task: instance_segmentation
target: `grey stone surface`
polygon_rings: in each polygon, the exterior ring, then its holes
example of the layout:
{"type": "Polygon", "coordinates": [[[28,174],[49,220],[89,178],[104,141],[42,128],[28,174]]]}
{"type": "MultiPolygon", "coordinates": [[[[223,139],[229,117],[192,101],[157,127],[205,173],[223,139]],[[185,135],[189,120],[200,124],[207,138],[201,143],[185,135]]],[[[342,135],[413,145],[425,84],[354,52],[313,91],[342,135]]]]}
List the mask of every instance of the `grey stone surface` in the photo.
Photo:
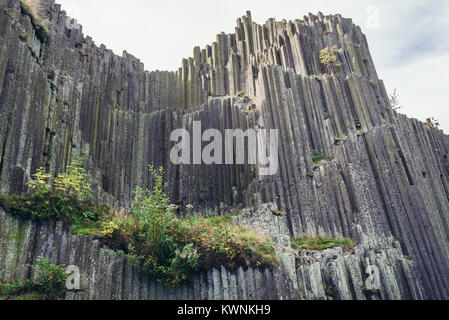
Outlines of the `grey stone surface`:
{"type": "MultiPolygon", "coordinates": [[[[196,275],[192,282],[186,283],[174,288],[167,288],[156,281],[141,274],[128,262],[100,244],[99,240],[94,240],[84,236],[76,235],[71,235],[69,230],[61,229],[62,236],[71,239],[67,249],[72,253],[59,260],[58,264],[79,266],[81,274],[81,288],[83,292],[66,294],[66,299],[115,300],[161,300],[174,299],[178,300],[199,299],[209,300],[237,299],[237,292],[241,292],[245,298],[255,299],[255,293],[259,294],[261,299],[275,299],[280,297],[263,294],[265,287],[279,285],[263,281],[254,281],[254,274],[259,273],[258,280],[262,272],[258,269],[239,269],[239,277],[232,280],[228,284],[222,279],[227,279],[232,272],[224,267],[201,274],[200,279],[196,275]],[[78,252],[82,254],[73,254],[78,252]]],[[[55,245],[49,246],[55,233],[59,231],[58,225],[52,225],[48,223],[38,224],[23,221],[6,213],[0,208],[0,227],[2,231],[0,235],[0,278],[7,280],[21,281],[27,278],[34,261],[45,252],[47,258],[56,256],[59,247],[55,245]],[[38,237],[16,243],[14,239],[21,239],[25,229],[35,225],[39,231],[38,237]],[[30,246],[34,249],[30,251],[25,250],[30,246]]],[[[277,272],[266,269],[268,273],[277,272]]],[[[289,279],[283,279],[288,283],[289,279]]]]}
{"type": "MultiPolygon", "coordinates": [[[[393,111],[383,82],[377,75],[367,41],[360,28],[339,15],[309,15],[293,21],[268,20],[263,26],[253,22],[250,13],[239,19],[234,34],[220,34],[212,45],[194,49],[193,57],[184,60],[176,72],[157,71],[147,72],[140,61],[125,51],[120,58],[103,45],[98,46],[79,29],[66,29],[66,13],[52,0],[42,0],[42,15],[49,21],[50,37],[44,38],[37,33],[29,16],[21,12],[18,0],[0,1],[0,191],[4,193],[27,192],[26,183],[38,167],[43,166],[53,175],[65,170],[71,160],[82,154],[87,158],[86,168],[94,179],[97,199],[123,211],[129,208],[135,186],[150,186],[147,165],[165,166],[169,186],[167,192],[173,202],[194,205],[196,214],[221,214],[230,205],[245,208],[236,223],[246,224],[270,235],[278,246],[280,269],[231,272],[222,270],[198,275],[188,290],[194,298],[250,298],[252,291],[272,299],[315,298],[346,299],[449,299],[449,138],[440,131],[393,111]],[[274,128],[280,131],[279,170],[275,176],[263,177],[249,165],[175,166],[170,163],[170,131],[180,128],[191,129],[194,120],[202,120],[203,129],[274,128]],[[334,249],[318,253],[293,253],[290,246],[290,239],[305,236],[351,237],[358,243],[353,253],[334,249]],[[341,68],[337,74],[329,75],[319,61],[320,49],[337,44],[341,68]],[[382,289],[374,293],[362,291],[366,267],[374,263],[381,271],[382,289]],[[318,166],[312,163],[313,149],[333,159],[318,166]],[[245,113],[247,104],[255,104],[259,110],[252,114],[245,113]],[[324,285],[336,292],[331,296],[325,293],[324,285]],[[270,211],[279,209],[284,215],[270,215],[270,211]],[[336,141],[335,135],[348,136],[342,141],[336,141]]],[[[81,282],[96,292],[78,293],[67,298],[106,298],[116,299],[145,298],[139,276],[119,257],[109,261],[99,252],[99,245],[86,237],[72,236],[59,225],[23,223],[2,213],[0,252],[0,275],[8,280],[33,276],[25,263],[33,263],[39,254],[58,262],[74,262],[85,271],[81,282]]],[[[149,280],[150,298],[166,299],[178,295],[149,280]]]]}

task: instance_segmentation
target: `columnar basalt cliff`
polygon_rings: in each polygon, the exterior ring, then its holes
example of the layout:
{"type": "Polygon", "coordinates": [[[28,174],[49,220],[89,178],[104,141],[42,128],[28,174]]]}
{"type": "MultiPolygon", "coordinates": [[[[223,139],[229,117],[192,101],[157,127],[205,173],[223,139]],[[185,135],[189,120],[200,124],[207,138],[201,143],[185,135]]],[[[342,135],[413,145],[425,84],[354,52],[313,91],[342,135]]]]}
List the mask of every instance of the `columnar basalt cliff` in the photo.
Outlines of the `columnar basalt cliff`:
{"type": "Polygon", "coordinates": [[[42,13],[48,21],[49,35],[39,32],[32,18],[23,11],[18,0],[1,0],[0,5],[0,184],[2,192],[19,194],[27,191],[26,183],[37,169],[43,165],[52,176],[65,170],[70,161],[81,154],[87,158],[89,174],[95,179],[97,199],[117,207],[129,207],[135,186],[149,186],[148,163],[166,168],[169,195],[174,203],[194,205],[198,213],[212,215],[229,206],[247,208],[235,221],[267,232],[278,245],[281,266],[273,270],[241,269],[235,273],[224,268],[197,276],[194,282],[171,291],[143,278],[118,257],[101,250],[99,243],[85,237],[73,236],[58,225],[39,225],[17,220],[2,211],[0,215],[0,278],[22,279],[33,276],[26,264],[43,255],[58,263],[77,264],[83,268],[83,284],[89,288],[88,293],[75,298],[160,298],[221,299],[225,298],[306,299],[449,299],[449,137],[430,126],[396,113],[392,107],[382,80],[378,78],[365,36],[351,21],[340,16],[310,15],[295,21],[267,21],[263,26],[253,22],[250,13],[238,20],[234,34],[220,34],[211,46],[194,49],[193,57],[184,60],[177,72],[145,71],[142,62],[125,52],[121,58],[102,45],[98,46],[78,28],[68,28],[66,13],[52,0],[42,0],[42,13]],[[182,128],[192,131],[193,121],[201,121],[204,129],[262,128],[280,130],[279,171],[275,176],[261,176],[257,165],[173,165],[170,160],[170,132],[182,128]],[[306,236],[350,237],[358,243],[353,251],[345,252],[339,248],[316,252],[295,252],[291,247],[291,239],[306,236]],[[332,75],[320,61],[320,50],[337,45],[341,67],[332,75]],[[365,269],[370,265],[379,266],[382,288],[375,292],[364,290],[365,269]],[[312,160],[314,150],[329,158],[318,166],[312,160]],[[256,112],[247,112],[250,105],[256,106],[256,112]],[[279,208],[283,216],[272,215],[279,208]]]}

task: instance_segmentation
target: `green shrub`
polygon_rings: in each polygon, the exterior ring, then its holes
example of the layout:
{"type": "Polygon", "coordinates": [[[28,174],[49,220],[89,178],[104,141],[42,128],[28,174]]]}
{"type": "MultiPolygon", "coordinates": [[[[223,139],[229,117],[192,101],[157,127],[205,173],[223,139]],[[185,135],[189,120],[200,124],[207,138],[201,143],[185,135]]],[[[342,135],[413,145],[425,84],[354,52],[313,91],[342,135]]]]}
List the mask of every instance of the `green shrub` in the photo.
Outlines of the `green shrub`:
{"type": "Polygon", "coordinates": [[[7,284],[4,280],[0,279],[0,296],[1,298],[6,297],[16,296],[30,293],[34,291],[36,286],[34,282],[28,279],[22,282],[8,283],[7,284]]]}
{"type": "MultiPolygon", "coordinates": [[[[49,177],[40,170],[36,173],[34,182],[29,183],[37,192],[20,196],[8,196],[0,195],[0,205],[9,212],[20,217],[37,221],[62,221],[73,226],[72,233],[89,235],[101,240],[103,244],[119,252],[143,272],[170,286],[174,286],[188,279],[199,269],[207,269],[223,265],[233,268],[240,266],[248,266],[269,267],[278,264],[273,243],[267,236],[262,235],[247,227],[237,226],[232,223],[232,215],[217,217],[194,219],[178,219],[174,213],[179,207],[170,204],[169,200],[164,191],[166,184],[163,178],[164,171],[150,166],[149,170],[153,178],[153,186],[151,190],[140,188],[136,190],[130,217],[116,217],[110,208],[91,202],[76,189],[72,188],[75,192],[68,192],[69,188],[57,188],[57,191],[51,191],[47,181],[49,177]]],[[[64,185],[75,185],[86,180],[83,171],[69,170],[68,175],[82,178],[62,180],[60,185],[65,181],[73,181],[64,185]]],[[[188,205],[188,210],[192,210],[194,206],[188,205]]]]}
{"type": "Polygon", "coordinates": [[[439,121],[433,117],[426,119],[426,123],[427,127],[436,132],[438,132],[440,125],[439,121]]]}
{"type": "Polygon", "coordinates": [[[54,181],[55,186],[55,190],[67,195],[77,198],[81,200],[87,200],[91,198],[91,186],[89,177],[84,168],[82,167],[84,163],[84,159],[82,158],[77,159],[74,163],[67,168],[67,173],[62,173],[57,176],[54,181]]]}
{"type": "Polygon", "coordinates": [[[335,286],[331,285],[327,285],[326,283],[323,283],[323,288],[325,292],[326,295],[330,297],[335,297],[337,296],[337,292],[335,286]]]}
{"type": "Polygon", "coordinates": [[[176,227],[174,213],[175,207],[169,204],[169,200],[164,191],[165,185],[163,177],[164,172],[162,168],[156,169],[152,166],[149,166],[149,171],[153,178],[153,186],[152,190],[137,188],[135,192],[135,201],[133,202],[132,217],[123,221],[123,228],[130,242],[129,253],[138,266],[148,273],[154,276],[163,282],[169,285],[175,285],[187,279],[192,272],[194,272],[198,264],[198,257],[191,249],[191,245],[176,242],[173,236],[173,231],[176,227]]]}
{"type": "Polygon", "coordinates": [[[397,111],[402,108],[404,108],[400,105],[399,96],[397,89],[394,89],[393,95],[392,93],[390,96],[390,102],[393,109],[393,110],[397,111]]]}
{"type": "Polygon", "coordinates": [[[103,221],[111,220],[113,216],[113,212],[109,207],[88,201],[81,201],[73,197],[62,195],[60,193],[47,191],[47,192],[42,191],[38,193],[30,193],[20,196],[15,195],[11,196],[0,195],[0,206],[12,214],[25,219],[30,219],[34,221],[63,221],[68,225],[72,225],[77,228],[86,227],[101,229],[101,225],[103,221]]]}
{"type": "Polygon", "coordinates": [[[51,175],[46,173],[43,167],[40,168],[36,170],[38,171],[33,175],[33,179],[26,184],[29,186],[38,193],[43,193],[48,192],[51,188],[51,187],[48,183],[48,181],[51,177],[51,175]]]}
{"type": "Polygon", "coordinates": [[[25,42],[29,45],[31,45],[31,37],[23,31],[23,32],[20,33],[19,38],[21,40],[25,42]]]}
{"type": "Polygon", "coordinates": [[[233,268],[239,266],[272,266],[278,264],[273,243],[265,236],[258,234],[249,228],[233,225],[230,215],[216,217],[193,219],[176,219],[174,212],[178,206],[169,205],[169,200],[163,190],[166,185],[163,181],[163,169],[157,170],[150,166],[150,172],[153,177],[154,182],[152,190],[137,188],[131,217],[120,222],[110,238],[115,247],[120,247],[134,264],[146,273],[152,275],[162,282],[170,286],[174,286],[190,278],[193,273],[200,269],[209,269],[214,266],[219,267],[223,265],[233,268]]]}
{"type": "Polygon", "coordinates": [[[137,188],[135,192],[135,201],[133,202],[132,215],[134,219],[130,220],[135,224],[139,239],[145,239],[146,244],[149,248],[158,252],[164,248],[164,244],[167,240],[167,233],[172,224],[174,218],[173,213],[173,207],[169,207],[169,200],[164,191],[165,185],[163,178],[163,168],[156,170],[151,165],[149,169],[154,181],[154,186],[152,190],[137,188]]]}
{"type": "Polygon", "coordinates": [[[37,263],[33,268],[35,272],[35,280],[30,280],[28,279],[22,282],[8,283],[5,282],[0,279],[0,298],[4,298],[9,299],[13,297],[24,296],[35,294],[34,298],[41,299],[49,299],[53,300],[59,298],[65,289],[65,282],[67,279],[68,275],[65,271],[65,265],[58,266],[53,264],[48,260],[42,257],[38,257],[37,263]]]}

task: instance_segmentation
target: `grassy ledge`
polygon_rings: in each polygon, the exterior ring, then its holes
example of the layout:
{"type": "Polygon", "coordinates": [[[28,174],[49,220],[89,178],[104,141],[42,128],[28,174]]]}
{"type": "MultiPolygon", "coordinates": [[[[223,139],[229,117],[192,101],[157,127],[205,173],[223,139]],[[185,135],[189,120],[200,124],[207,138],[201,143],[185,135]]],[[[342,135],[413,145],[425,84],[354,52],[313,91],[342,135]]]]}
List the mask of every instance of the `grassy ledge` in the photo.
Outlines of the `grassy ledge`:
{"type": "Polygon", "coordinates": [[[329,156],[327,156],[315,150],[313,150],[312,153],[312,161],[314,169],[316,169],[318,168],[325,163],[333,160],[333,157],[329,156]]]}
{"type": "Polygon", "coordinates": [[[42,19],[40,14],[41,10],[41,4],[40,0],[19,0],[21,7],[22,12],[30,17],[33,25],[36,31],[37,37],[43,42],[47,42],[50,36],[50,32],[48,26],[48,20],[42,19]]]}
{"type": "Polygon", "coordinates": [[[306,237],[304,238],[294,239],[292,242],[292,246],[294,250],[301,251],[320,251],[337,247],[342,247],[343,249],[348,251],[353,249],[355,245],[354,240],[346,238],[341,239],[325,238],[318,237],[314,238],[310,237],[306,237]]]}
{"type": "MultiPolygon", "coordinates": [[[[99,240],[115,252],[126,257],[140,270],[171,287],[190,279],[195,272],[223,265],[231,269],[241,267],[270,267],[278,265],[274,244],[267,236],[247,227],[234,225],[230,214],[217,217],[193,219],[179,219],[175,214],[178,207],[170,203],[164,192],[166,185],[163,179],[163,169],[149,168],[153,179],[153,190],[137,188],[130,217],[119,217],[108,207],[91,201],[89,179],[82,167],[82,161],[78,161],[73,165],[68,167],[68,172],[61,174],[53,180],[55,187],[50,186],[47,181],[51,178],[43,169],[37,170],[33,180],[27,184],[33,188],[34,192],[19,196],[10,196],[0,195],[0,206],[15,216],[36,221],[63,221],[68,226],[72,226],[72,233],[87,235],[99,240]]],[[[191,210],[191,206],[186,207],[191,210]]]]}

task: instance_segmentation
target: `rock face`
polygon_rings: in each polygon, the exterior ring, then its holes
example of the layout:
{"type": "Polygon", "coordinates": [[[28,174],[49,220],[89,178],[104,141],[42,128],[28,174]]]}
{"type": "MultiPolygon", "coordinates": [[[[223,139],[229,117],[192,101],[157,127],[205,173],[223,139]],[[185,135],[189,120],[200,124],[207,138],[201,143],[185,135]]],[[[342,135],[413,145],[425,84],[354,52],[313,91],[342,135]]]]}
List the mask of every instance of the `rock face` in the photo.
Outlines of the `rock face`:
{"type": "Polygon", "coordinates": [[[278,267],[273,270],[255,268],[231,270],[225,268],[215,269],[196,275],[192,281],[173,288],[166,287],[154,280],[150,279],[139,273],[128,261],[102,246],[98,240],[93,240],[87,236],[71,235],[70,230],[65,230],[62,223],[52,224],[47,223],[39,224],[20,220],[9,215],[0,209],[0,278],[9,281],[23,280],[34,276],[31,265],[35,264],[37,257],[44,257],[56,264],[75,265],[80,269],[82,293],[66,293],[66,299],[73,300],[93,299],[104,300],[215,300],[224,299],[245,300],[299,299],[299,293],[295,288],[292,281],[278,267]]]}
{"type": "Polygon", "coordinates": [[[351,20],[336,16],[310,15],[294,22],[268,20],[263,26],[253,22],[250,13],[238,20],[234,35],[220,34],[210,47],[194,49],[193,57],[184,60],[177,72],[145,71],[142,62],[125,52],[121,58],[103,46],[97,46],[78,29],[68,27],[66,14],[51,0],[41,0],[43,18],[47,19],[51,35],[47,38],[37,33],[32,19],[22,11],[18,0],[3,0],[0,4],[0,185],[2,192],[21,193],[26,191],[26,183],[38,167],[43,166],[54,175],[64,170],[71,160],[83,153],[88,160],[89,174],[95,178],[97,199],[119,207],[129,207],[135,186],[149,186],[148,164],[165,167],[169,184],[167,192],[172,201],[182,205],[191,204],[202,214],[214,214],[227,205],[248,207],[236,221],[269,232],[280,248],[281,267],[272,271],[242,270],[233,276],[228,270],[215,270],[197,277],[195,285],[183,287],[179,294],[153,288],[153,282],[142,281],[116,257],[90,255],[100,249],[99,244],[46,225],[22,224],[2,213],[0,271],[9,278],[30,276],[17,266],[32,262],[42,243],[50,241],[55,261],[64,262],[72,258],[90,270],[87,277],[95,277],[95,271],[108,274],[107,279],[98,280],[100,288],[91,289],[85,298],[162,298],[181,297],[210,299],[248,297],[251,292],[273,299],[317,298],[354,299],[449,299],[449,138],[441,132],[393,111],[383,82],[378,78],[365,36],[351,20]],[[170,160],[170,132],[178,128],[192,129],[193,121],[201,121],[204,129],[233,129],[262,128],[279,130],[279,172],[273,176],[261,176],[257,165],[173,165],[170,160]],[[358,244],[352,254],[333,249],[318,253],[293,254],[290,245],[291,239],[306,236],[352,237],[358,244]],[[329,75],[319,59],[320,50],[335,45],[338,49],[338,58],[341,63],[338,73],[329,75]],[[379,267],[382,288],[374,293],[363,290],[366,268],[371,265],[379,267]],[[311,161],[314,150],[332,159],[317,166],[311,161]],[[276,218],[264,206],[276,206],[286,215],[276,218]],[[247,104],[257,106],[257,112],[247,114],[244,109],[247,104]],[[17,254],[8,250],[19,241],[17,254]]]}

